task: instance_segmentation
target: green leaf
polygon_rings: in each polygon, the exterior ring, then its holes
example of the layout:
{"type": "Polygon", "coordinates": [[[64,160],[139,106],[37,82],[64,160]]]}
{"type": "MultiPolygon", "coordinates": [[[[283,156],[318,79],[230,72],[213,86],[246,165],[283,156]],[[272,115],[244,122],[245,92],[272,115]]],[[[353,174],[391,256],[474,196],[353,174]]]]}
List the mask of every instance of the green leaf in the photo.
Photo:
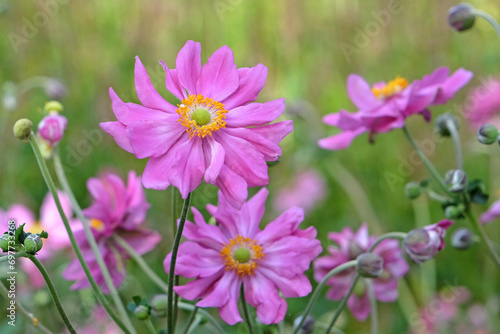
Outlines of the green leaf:
{"type": "Polygon", "coordinates": [[[141,305],[142,297],[137,295],[135,296],[132,297],[132,298],[136,306],[137,304],[137,306],[141,305]]]}
{"type": "Polygon", "coordinates": [[[470,198],[473,203],[480,204],[486,204],[488,200],[489,196],[486,192],[486,188],[482,180],[478,179],[474,179],[468,184],[467,191],[469,194],[470,198]]]}
{"type": "Polygon", "coordinates": [[[47,239],[49,235],[48,232],[47,232],[44,230],[42,230],[42,232],[38,234],[41,238],[43,238],[47,239]]]}
{"type": "Polygon", "coordinates": [[[22,244],[23,243],[25,238],[26,238],[26,234],[24,231],[24,225],[27,223],[24,223],[17,228],[15,232],[15,241],[22,244]]]}

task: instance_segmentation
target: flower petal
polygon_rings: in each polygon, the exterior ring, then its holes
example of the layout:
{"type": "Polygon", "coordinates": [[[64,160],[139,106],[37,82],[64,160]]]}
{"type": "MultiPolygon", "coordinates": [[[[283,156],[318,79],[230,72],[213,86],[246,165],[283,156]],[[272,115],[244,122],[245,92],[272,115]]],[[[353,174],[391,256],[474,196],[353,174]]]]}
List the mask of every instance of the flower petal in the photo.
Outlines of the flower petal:
{"type": "Polygon", "coordinates": [[[141,105],[136,104],[132,103],[124,103],[117,95],[111,87],[109,90],[109,94],[112,104],[112,108],[117,120],[126,125],[134,122],[146,120],[161,120],[170,116],[168,111],[166,112],[159,110],[147,108],[141,105]]]}
{"type": "Polygon", "coordinates": [[[341,150],[349,147],[353,140],[359,135],[367,131],[367,129],[361,127],[356,130],[352,131],[344,131],[336,135],[321,139],[318,141],[318,145],[324,149],[335,150],[341,150]]]}
{"type": "Polygon", "coordinates": [[[190,40],[186,42],[185,46],[179,51],[176,61],[176,67],[178,79],[181,85],[186,89],[189,94],[197,94],[196,83],[200,77],[201,69],[201,44],[190,40]]]}
{"type": "Polygon", "coordinates": [[[359,109],[364,110],[368,110],[376,106],[379,102],[375,97],[371,90],[369,85],[360,75],[352,74],[348,76],[347,87],[348,94],[352,101],[359,109]]]}
{"type": "Polygon", "coordinates": [[[264,103],[253,103],[232,109],[226,114],[227,127],[243,127],[264,125],[276,119],[283,113],[285,106],[285,99],[282,98],[264,103]]]}
{"type": "Polygon", "coordinates": [[[284,313],[282,308],[283,302],[286,306],[286,302],[280,296],[273,282],[268,279],[259,273],[257,273],[250,278],[246,276],[244,280],[245,288],[245,298],[248,303],[257,309],[257,315],[261,322],[265,324],[269,324],[283,321],[286,312],[286,309],[284,313]]]}
{"type": "Polygon", "coordinates": [[[257,99],[259,93],[264,86],[267,78],[267,67],[261,64],[259,64],[254,67],[250,68],[249,70],[245,71],[243,75],[241,69],[239,69],[239,86],[236,91],[223,101],[225,108],[228,110],[232,109],[236,107],[244,105],[257,99]]]}
{"type": "Polygon", "coordinates": [[[119,146],[126,151],[133,154],[134,153],[133,149],[125,132],[126,128],[122,123],[118,122],[104,122],[99,124],[103,131],[111,135],[117,144],[119,146]]]}
{"type": "Polygon", "coordinates": [[[175,96],[180,100],[181,100],[187,97],[187,95],[185,91],[179,81],[178,77],[178,73],[176,69],[169,69],[166,63],[162,60],[159,61],[164,70],[165,70],[165,83],[167,90],[175,96]]]}
{"type": "Polygon", "coordinates": [[[226,200],[235,208],[239,209],[247,198],[248,194],[247,183],[245,179],[234,172],[229,168],[225,165],[222,166],[215,184],[220,190],[226,200]]]}
{"type": "Polygon", "coordinates": [[[204,179],[206,183],[214,184],[219,174],[221,169],[224,164],[225,154],[224,148],[217,142],[211,137],[207,136],[203,142],[203,150],[205,153],[205,164],[207,168],[204,174],[204,179]]]}

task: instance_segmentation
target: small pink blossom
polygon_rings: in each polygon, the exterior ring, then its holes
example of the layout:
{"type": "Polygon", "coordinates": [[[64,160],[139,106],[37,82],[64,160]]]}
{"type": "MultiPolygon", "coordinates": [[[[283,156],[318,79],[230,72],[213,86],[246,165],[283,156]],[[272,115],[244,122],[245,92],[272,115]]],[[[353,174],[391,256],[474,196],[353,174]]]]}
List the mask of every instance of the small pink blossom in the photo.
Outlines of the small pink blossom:
{"type": "Polygon", "coordinates": [[[484,83],[479,87],[475,88],[469,95],[465,107],[465,116],[469,121],[472,129],[477,130],[482,124],[490,123],[496,126],[497,128],[500,127],[500,79],[490,79],[484,83]]]}
{"type": "MultiPolygon", "coordinates": [[[[332,232],[328,234],[328,238],[336,242],[339,246],[329,246],[328,251],[329,255],[318,258],[314,263],[314,279],[319,282],[326,276],[329,271],[342,264],[355,259],[361,254],[367,252],[377,238],[376,236],[369,236],[366,223],[364,222],[355,234],[350,227],[344,228],[340,233],[332,232]]],[[[383,260],[383,271],[381,277],[370,279],[373,285],[376,299],[382,302],[394,302],[398,296],[398,280],[406,274],[410,269],[403,256],[397,240],[384,240],[374,248],[373,253],[379,255],[383,260]]],[[[356,268],[349,268],[329,279],[326,284],[330,287],[326,295],[329,299],[340,300],[346,295],[353,281],[356,274],[356,268]]],[[[368,294],[364,281],[361,280],[356,283],[360,285],[357,293],[353,293],[348,300],[347,305],[356,319],[364,321],[370,313],[370,306],[368,294]]]]}
{"type": "Polygon", "coordinates": [[[53,147],[59,143],[62,139],[67,125],[67,118],[57,113],[53,112],[46,116],[42,119],[38,126],[38,135],[47,142],[53,147]]]}
{"type": "MultiPolygon", "coordinates": [[[[245,290],[245,300],[257,309],[257,316],[263,324],[280,323],[286,314],[287,304],[283,297],[302,297],[310,293],[312,288],[310,282],[304,273],[309,267],[311,262],[321,251],[320,241],[316,239],[316,230],[313,226],[303,230],[298,228],[304,217],[303,210],[296,207],[290,208],[260,231],[259,224],[264,213],[268,192],[264,187],[238,210],[232,206],[219,191],[219,206],[208,205],[207,210],[216,220],[218,225],[208,225],[199,211],[192,207],[194,223],[186,221],[184,237],[188,240],[180,245],[176,266],[176,274],[195,279],[185,285],[173,287],[175,291],[183,298],[190,300],[199,300],[196,305],[200,307],[218,307],[222,319],[230,325],[242,321],[237,305],[242,284],[245,290]]],[[[165,271],[169,271],[171,253],[164,261],[165,271]]]]}
{"type": "Polygon", "coordinates": [[[446,230],[453,224],[453,221],[447,220],[443,220],[435,224],[426,226],[423,228],[410,231],[404,241],[403,245],[406,252],[412,260],[418,264],[435,257],[435,255],[445,247],[444,238],[446,234],[446,230]]]}

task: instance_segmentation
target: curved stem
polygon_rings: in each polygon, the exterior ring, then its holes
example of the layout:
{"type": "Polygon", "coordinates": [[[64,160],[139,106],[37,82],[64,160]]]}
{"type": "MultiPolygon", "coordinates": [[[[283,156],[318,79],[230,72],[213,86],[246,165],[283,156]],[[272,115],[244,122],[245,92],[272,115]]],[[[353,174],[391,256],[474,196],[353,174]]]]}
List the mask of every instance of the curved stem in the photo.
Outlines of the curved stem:
{"type": "Polygon", "coordinates": [[[441,203],[445,203],[449,202],[449,200],[448,198],[441,195],[426,187],[425,186],[424,190],[430,198],[441,203]]]}
{"type": "Polygon", "coordinates": [[[372,281],[366,278],[365,282],[367,287],[369,298],[371,311],[370,318],[371,330],[371,334],[378,334],[378,317],[377,302],[372,281]]]}
{"type": "Polygon", "coordinates": [[[173,289],[175,273],[175,267],[177,256],[177,254],[181,239],[185,222],[190,204],[191,198],[191,194],[190,192],[184,202],[177,232],[176,232],[173,246],[169,271],[168,292],[167,318],[168,326],[168,333],[174,333],[175,329],[173,315],[174,315],[173,304],[173,296],[174,292],[173,289]]]}
{"type": "Polygon", "coordinates": [[[51,279],[46,270],[40,261],[34,256],[28,254],[27,256],[35,265],[38,269],[42,275],[48,287],[53,300],[56,305],[56,307],[60,314],[63,321],[70,332],[75,334],[77,333],[66,314],[59,298],[57,292],[51,279]]]}
{"type": "Polygon", "coordinates": [[[493,28],[497,34],[500,39],[500,26],[498,22],[489,14],[481,10],[477,9],[473,9],[472,12],[473,14],[481,17],[487,21],[493,28]]]}
{"type": "Polygon", "coordinates": [[[340,316],[341,312],[345,306],[357,283],[360,277],[359,273],[357,273],[350,287],[348,292],[341,301],[326,331],[325,330],[325,334],[328,334],[338,318],[340,316]]]}
{"type": "Polygon", "coordinates": [[[195,307],[195,308],[191,313],[189,317],[186,322],[187,323],[185,328],[184,329],[182,333],[185,334],[189,333],[189,329],[190,329],[193,322],[193,320],[194,320],[198,310],[198,307],[195,307]]]}
{"type": "MultiPolygon", "coordinates": [[[[223,334],[225,333],[223,329],[220,325],[218,321],[209,313],[206,310],[198,308],[198,312],[199,314],[204,316],[205,317],[212,323],[219,334],[223,334]]],[[[179,302],[178,306],[181,309],[192,311],[197,307],[194,305],[182,302],[179,302]]]]}
{"type": "Polygon", "coordinates": [[[454,144],[456,156],[457,169],[463,170],[463,159],[460,138],[457,127],[453,121],[448,119],[446,122],[446,126],[450,133],[454,144]]]}
{"type": "Polygon", "coordinates": [[[467,208],[465,212],[466,216],[467,216],[476,232],[480,237],[482,241],[488,252],[488,254],[491,258],[497,267],[498,270],[500,270],[500,257],[495,251],[492,244],[485,231],[482,225],[481,226],[472,212],[471,212],[470,208],[467,208]]]}
{"type": "Polygon", "coordinates": [[[243,316],[247,325],[249,330],[249,334],[253,334],[254,333],[253,328],[254,327],[249,313],[248,306],[245,299],[244,294],[244,286],[242,283],[241,288],[241,293],[240,291],[242,305],[243,311],[243,316]]]}
{"type": "Polygon", "coordinates": [[[319,295],[320,291],[331,277],[345,270],[346,269],[351,268],[356,266],[357,262],[356,260],[353,260],[342,264],[334,268],[323,278],[314,291],[314,292],[302,315],[302,318],[298,326],[294,328],[293,334],[297,334],[305,321],[313,306],[316,300],[319,295]]]}
{"type": "Polygon", "coordinates": [[[29,141],[31,145],[42,174],[42,175],[53,198],[62,220],[74,251],[96,296],[108,313],[117,324],[125,333],[130,334],[131,332],[115,314],[111,308],[106,298],[95,281],[85,260],[77,243],[68,221],[67,217],[62,208],[56,188],[46,164],[44,159],[42,156],[34,135],[32,131],[30,134],[29,141]]]}
{"type": "Polygon", "coordinates": [[[407,234],[408,233],[400,232],[390,232],[385,234],[384,234],[379,237],[378,238],[373,244],[368,251],[368,252],[372,252],[378,244],[383,241],[383,240],[392,238],[393,239],[400,239],[402,240],[406,238],[407,234]]]}
{"type": "Polygon", "coordinates": [[[134,332],[132,323],[115,287],[109,271],[105,262],[104,261],[92,231],[89,225],[88,221],[85,217],[79,204],[75,197],[67,179],[60,159],[59,150],[57,150],[53,156],[54,168],[58,179],[64,191],[69,198],[76,215],[81,222],[83,226],[86,238],[97,261],[97,263],[107,286],[114,303],[121,317],[127,325],[134,332]]]}
{"type": "MultiPolygon", "coordinates": [[[[31,320],[31,324],[37,329],[41,332],[45,333],[46,334],[55,334],[47,328],[42,324],[39,322],[38,318],[33,315],[32,313],[25,309],[23,305],[18,302],[20,301],[16,301],[16,309],[19,309],[25,316],[31,320]]],[[[1,282],[0,285],[0,290],[5,297],[8,298],[9,291],[7,289],[1,282]]]]}
{"type": "Polygon", "coordinates": [[[124,249],[139,266],[143,271],[143,273],[147,275],[164,293],[168,294],[168,285],[153,271],[139,254],[122,238],[115,233],[112,237],[117,243],[120,247],[124,249]]]}
{"type": "Polygon", "coordinates": [[[446,193],[448,196],[455,197],[455,195],[449,191],[444,182],[444,180],[434,166],[420,149],[408,131],[405,125],[403,128],[403,132],[404,132],[408,140],[415,150],[433,177],[438,183],[438,184],[445,194],[446,193]]]}
{"type": "Polygon", "coordinates": [[[146,326],[151,334],[157,334],[157,332],[154,326],[151,321],[151,319],[149,316],[145,321],[146,326]]]}
{"type": "Polygon", "coordinates": [[[12,255],[7,255],[0,257],[0,263],[2,263],[8,261],[9,257],[13,256],[15,258],[22,257],[26,256],[27,252],[25,251],[19,251],[12,255]]]}

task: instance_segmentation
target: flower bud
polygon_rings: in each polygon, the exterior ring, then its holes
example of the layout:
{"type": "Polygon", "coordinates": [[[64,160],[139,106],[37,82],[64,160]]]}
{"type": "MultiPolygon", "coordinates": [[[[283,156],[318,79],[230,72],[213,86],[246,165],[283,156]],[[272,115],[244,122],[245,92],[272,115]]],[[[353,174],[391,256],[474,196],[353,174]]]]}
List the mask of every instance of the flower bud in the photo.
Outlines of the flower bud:
{"type": "Polygon", "coordinates": [[[445,217],[448,219],[454,219],[459,218],[462,214],[457,207],[453,205],[450,205],[445,208],[445,217]]]}
{"type": "Polygon", "coordinates": [[[451,238],[451,243],[454,248],[461,250],[465,250],[469,248],[474,242],[474,236],[472,232],[466,228],[458,228],[453,234],[451,238]]]}
{"type": "MultiPolygon", "coordinates": [[[[311,334],[314,332],[315,322],[314,318],[312,316],[308,315],[302,325],[298,333],[303,334],[311,334]]],[[[299,325],[302,320],[303,316],[300,316],[295,319],[293,324],[294,328],[294,329],[299,325]]]]}
{"type": "Polygon", "coordinates": [[[449,190],[454,193],[459,193],[463,191],[467,188],[468,183],[468,179],[466,173],[462,170],[458,169],[454,169],[447,172],[445,178],[445,183],[449,185],[449,190]]]}
{"type": "Polygon", "coordinates": [[[147,306],[143,305],[138,305],[140,306],[137,306],[134,312],[134,316],[135,315],[137,319],[142,320],[146,320],[149,316],[149,309],[147,306]]]}
{"type": "Polygon", "coordinates": [[[41,238],[36,234],[30,234],[24,241],[24,245],[27,251],[31,253],[35,253],[42,249],[43,245],[43,242],[41,238]]]}
{"type": "Polygon", "coordinates": [[[1,249],[5,252],[7,252],[9,247],[9,238],[8,234],[4,233],[6,234],[1,235],[0,238],[0,249],[1,249]]]}
{"type": "Polygon", "coordinates": [[[438,223],[426,227],[410,231],[403,242],[403,247],[405,251],[413,261],[419,264],[433,258],[438,252],[444,248],[444,237],[446,233],[446,229],[453,224],[453,221],[443,220],[438,223]]]}
{"type": "Polygon", "coordinates": [[[465,3],[463,3],[458,5],[451,8],[448,12],[448,22],[450,26],[454,29],[458,31],[463,31],[469,29],[474,25],[475,19],[475,14],[473,13],[474,7],[465,3]]]}
{"type": "Polygon", "coordinates": [[[404,191],[405,196],[410,199],[412,200],[418,198],[421,194],[421,187],[419,183],[417,182],[410,182],[406,184],[404,191]]]}
{"type": "Polygon", "coordinates": [[[13,132],[16,137],[21,140],[27,140],[31,132],[31,128],[33,124],[29,119],[23,118],[21,119],[20,119],[15,123],[13,128],[13,132]]]}
{"type": "Polygon", "coordinates": [[[64,108],[63,107],[63,106],[60,102],[56,101],[50,101],[46,102],[44,107],[44,111],[49,114],[52,113],[58,113],[58,114],[62,112],[64,108]]]}
{"type": "Polygon", "coordinates": [[[372,253],[363,253],[357,257],[357,261],[356,268],[360,275],[364,277],[373,278],[380,277],[383,271],[383,259],[380,255],[372,253]]]}
{"type": "Polygon", "coordinates": [[[483,144],[490,145],[498,141],[499,133],[498,129],[493,125],[491,124],[483,124],[478,130],[478,141],[483,144]]]}
{"type": "Polygon", "coordinates": [[[38,126],[38,135],[46,141],[52,146],[55,146],[63,137],[64,133],[67,123],[67,119],[63,116],[55,113],[51,113],[42,119],[38,126]]]}
{"type": "Polygon", "coordinates": [[[449,137],[451,134],[449,128],[448,122],[452,122],[457,130],[458,128],[458,122],[456,118],[456,117],[449,113],[445,113],[440,115],[439,115],[436,120],[435,127],[435,131],[439,134],[444,137],[449,137]]]}
{"type": "Polygon", "coordinates": [[[160,294],[162,295],[158,295],[154,296],[150,303],[152,310],[153,315],[157,317],[166,317],[168,304],[168,295],[164,294],[160,294]]]}

